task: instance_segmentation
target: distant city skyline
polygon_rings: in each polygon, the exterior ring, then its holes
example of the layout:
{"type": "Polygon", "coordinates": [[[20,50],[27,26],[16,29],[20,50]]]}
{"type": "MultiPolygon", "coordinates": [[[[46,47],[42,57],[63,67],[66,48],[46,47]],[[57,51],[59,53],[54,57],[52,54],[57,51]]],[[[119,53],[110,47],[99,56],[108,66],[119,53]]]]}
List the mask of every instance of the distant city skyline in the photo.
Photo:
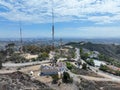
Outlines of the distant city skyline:
{"type": "MultiPolygon", "coordinates": [[[[55,37],[58,38],[108,38],[120,38],[120,1],[118,0],[54,0],[54,4],[55,22],[55,37]]],[[[0,0],[0,38],[19,38],[19,21],[23,22],[22,23],[23,38],[49,38],[51,37],[52,21],[52,17],[51,13],[52,9],[52,1],[50,0],[16,0],[18,1],[10,0],[0,0]]]]}

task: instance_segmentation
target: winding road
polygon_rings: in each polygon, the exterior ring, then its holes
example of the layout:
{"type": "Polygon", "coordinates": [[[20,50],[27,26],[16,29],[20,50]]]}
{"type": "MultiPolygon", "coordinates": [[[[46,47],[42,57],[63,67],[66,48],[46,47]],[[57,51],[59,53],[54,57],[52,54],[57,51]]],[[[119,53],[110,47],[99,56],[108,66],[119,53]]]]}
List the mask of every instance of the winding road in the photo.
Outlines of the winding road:
{"type": "MultiPolygon", "coordinates": [[[[104,77],[105,78],[91,77],[92,76],[78,75],[73,73],[69,71],[67,72],[69,73],[72,78],[73,76],[73,78],[76,82],[78,80],[79,82],[80,77],[81,77],[88,80],[99,81],[109,81],[116,82],[120,82],[120,77],[119,76],[111,75],[111,74],[100,71],[98,68],[94,67],[88,65],[92,71],[99,75],[104,77]],[[97,69],[98,72],[96,72],[97,69]]],[[[76,59],[74,60],[78,61],[79,59],[83,62],[81,63],[87,63],[83,60],[79,58],[81,58],[80,55],[79,49],[80,50],[79,48],[76,48],[76,59]]]]}

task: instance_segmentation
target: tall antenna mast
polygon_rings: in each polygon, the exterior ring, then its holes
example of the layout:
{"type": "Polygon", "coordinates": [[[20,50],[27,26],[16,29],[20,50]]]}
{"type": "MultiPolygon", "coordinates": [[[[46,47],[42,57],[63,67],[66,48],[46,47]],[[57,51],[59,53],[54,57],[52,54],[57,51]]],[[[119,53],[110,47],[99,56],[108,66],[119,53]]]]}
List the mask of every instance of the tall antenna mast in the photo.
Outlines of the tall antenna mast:
{"type": "Polygon", "coordinates": [[[55,58],[54,45],[54,1],[52,0],[52,49],[53,53],[52,64],[54,67],[55,63],[55,58]]]}
{"type": "Polygon", "coordinates": [[[20,49],[21,54],[23,51],[23,45],[22,34],[21,21],[19,21],[20,31],[20,45],[21,43],[20,49]]]}
{"type": "Polygon", "coordinates": [[[54,1],[52,0],[52,45],[54,51],[54,1]]]}

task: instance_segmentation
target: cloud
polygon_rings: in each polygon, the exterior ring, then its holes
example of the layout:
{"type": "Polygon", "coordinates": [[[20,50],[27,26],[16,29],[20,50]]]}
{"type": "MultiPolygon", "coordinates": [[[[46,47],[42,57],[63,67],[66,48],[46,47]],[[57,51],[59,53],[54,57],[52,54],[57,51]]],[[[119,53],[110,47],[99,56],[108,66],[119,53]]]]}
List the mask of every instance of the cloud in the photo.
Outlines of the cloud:
{"type": "MultiPolygon", "coordinates": [[[[53,4],[55,16],[55,22],[67,22],[77,20],[89,21],[93,22],[97,24],[104,23],[109,23],[120,22],[120,1],[118,0],[54,0],[54,6],[53,4]]],[[[24,22],[35,23],[50,23],[51,21],[52,4],[52,0],[0,0],[0,17],[2,17],[9,20],[14,21],[18,21],[20,20],[24,22]]]]}

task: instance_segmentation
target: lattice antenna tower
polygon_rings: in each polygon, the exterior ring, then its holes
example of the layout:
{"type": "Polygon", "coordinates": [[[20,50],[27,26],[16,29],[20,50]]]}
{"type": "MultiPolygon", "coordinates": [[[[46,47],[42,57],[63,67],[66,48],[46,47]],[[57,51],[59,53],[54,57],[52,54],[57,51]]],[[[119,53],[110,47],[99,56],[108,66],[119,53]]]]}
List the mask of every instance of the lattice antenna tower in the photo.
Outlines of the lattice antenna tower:
{"type": "Polygon", "coordinates": [[[54,1],[52,0],[52,48],[54,52],[54,1]]]}

